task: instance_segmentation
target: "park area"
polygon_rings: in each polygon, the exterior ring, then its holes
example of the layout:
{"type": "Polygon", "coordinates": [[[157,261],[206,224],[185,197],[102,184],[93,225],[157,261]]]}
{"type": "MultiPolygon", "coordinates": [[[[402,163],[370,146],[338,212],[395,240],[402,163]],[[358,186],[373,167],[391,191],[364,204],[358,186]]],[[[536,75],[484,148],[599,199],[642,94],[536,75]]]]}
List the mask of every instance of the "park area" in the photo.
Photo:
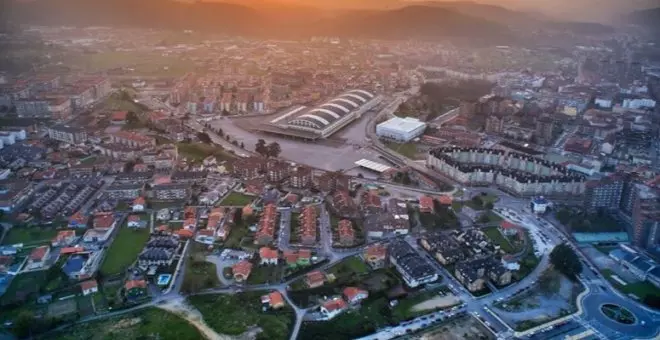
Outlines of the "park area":
{"type": "Polygon", "coordinates": [[[169,312],[154,308],[144,310],[119,317],[109,318],[75,325],[50,336],[49,339],[56,340],[76,340],[99,339],[149,339],[172,340],[194,340],[203,339],[202,334],[192,325],[185,320],[169,312]]]}
{"type": "Polygon", "coordinates": [[[197,143],[192,143],[180,142],[176,144],[178,152],[181,157],[193,162],[199,163],[209,156],[214,156],[220,161],[230,160],[235,157],[229,153],[219,146],[211,144],[197,143]]]}
{"type": "Polygon", "coordinates": [[[148,240],[150,235],[150,231],[149,227],[141,228],[128,228],[125,222],[123,223],[110,247],[102,264],[100,270],[105,277],[110,276],[117,275],[122,273],[133,264],[148,240]]]}
{"type": "Polygon", "coordinates": [[[248,204],[252,203],[255,199],[254,196],[247,195],[237,192],[231,192],[217,205],[222,206],[232,206],[243,207],[248,204]]]}
{"type": "Polygon", "coordinates": [[[206,261],[206,257],[209,253],[206,249],[205,245],[195,242],[191,242],[189,245],[190,248],[187,259],[185,262],[185,274],[182,285],[181,290],[186,293],[195,293],[205,289],[212,288],[220,286],[220,282],[218,276],[215,264],[210,262],[206,261]]]}
{"type": "Polygon", "coordinates": [[[523,290],[509,299],[495,304],[494,310],[500,317],[504,321],[517,331],[523,331],[539,325],[576,312],[576,300],[578,295],[584,288],[581,284],[572,282],[562,274],[555,270],[549,269],[542,274],[535,285],[523,288],[523,290]]]}
{"type": "Polygon", "coordinates": [[[615,274],[612,270],[606,269],[601,271],[604,277],[617,289],[623,293],[628,295],[632,295],[640,299],[640,301],[644,301],[653,296],[657,297],[660,296],[660,288],[656,287],[651,283],[647,281],[639,281],[637,280],[633,282],[628,281],[615,274]],[[612,277],[616,276],[620,280],[626,283],[625,285],[612,277]]]}
{"type": "Polygon", "coordinates": [[[267,290],[258,292],[246,292],[229,295],[225,294],[192,296],[188,297],[188,302],[200,311],[207,325],[220,334],[239,336],[255,327],[259,327],[262,331],[257,337],[258,339],[281,340],[289,339],[290,332],[295,320],[295,315],[291,307],[287,306],[279,310],[262,311],[261,296],[269,293],[267,290]]]}

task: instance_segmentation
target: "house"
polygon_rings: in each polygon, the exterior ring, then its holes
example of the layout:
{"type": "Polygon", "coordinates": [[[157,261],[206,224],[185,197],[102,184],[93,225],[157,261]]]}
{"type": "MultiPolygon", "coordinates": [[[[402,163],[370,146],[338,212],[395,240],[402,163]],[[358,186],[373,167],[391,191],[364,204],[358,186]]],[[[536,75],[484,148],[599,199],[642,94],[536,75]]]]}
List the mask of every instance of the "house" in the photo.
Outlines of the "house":
{"type": "Polygon", "coordinates": [[[50,254],[50,246],[42,246],[33,249],[29,256],[28,261],[25,267],[25,270],[34,270],[41,269],[45,266],[45,262],[50,254]]]}
{"type": "Polygon", "coordinates": [[[157,214],[156,215],[156,219],[159,221],[169,221],[171,217],[171,215],[169,209],[165,208],[158,210],[157,214]]]}
{"type": "Polygon", "coordinates": [[[274,291],[270,293],[261,297],[261,300],[262,304],[266,305],[271,308],[273,309],[277,309],[281,308],[285,306],[284,298],[283,298],[282,294],[277,291],[274,291]]]}
{"type": "Polygon", "coordinates": [[[252,263],[251,263],[246,260],[242,260],[237,263],[232,267],[232,271],[233,275],[235,281],[239,282],[243,282],[247,280],[251,272],[252,267],[252,263]]]}
{"type": "Polygon", "coordinates": [[[268,247],[261,247],[259,250],[260,260],[260,264],[264,265],[265,264],[272,264],[276,265],[278,262],[278,253],[277,249],[273,249],[268,247]]]}
{"type": "Polygon", "coordinates": [[[356,304],[365,299],[369,296],[368,291],[360,289],[356,287],[346,287],[343,291],[343,295],[348,303],[352,304],[356,304]]]}
{"type": "Polygon", "coordinates": [[[344,219],[339,221],[338,225],[338,229],[339,243],[343,246],[353,246],[355,242],[355,232],[353,228],[352,221],[344,219]]]}
{"type": "Polygon", "coordinates": [[[137,215],[129,215],[127,219],[127,227],[132,228],[142,228],[146,227],[146,221],[142,221],[142,219],[137,215]]]}
{"type": "Polygon", "coordinates": [[[315,288],[319,287],[323,285],[325,281],[325,275],[321,272],[317,270],[307,273],[305,277],[305,282],[309,288],[315,288]]]}
{"type": "Polygon", "coordinates": [[[116,221],[112,212],[107,212],[103,213],[98,213],[94,215],[93,224],[93,228],[98,229],[114,229],[116,222],[116,221]]]}
{"type": "Polygon", "coordinates": [[[146,201],[144,197],[140,196],[141,197],[137,197],[133,202],[132,208],[133,212],[143,212],[146,206],[146,201]]]}
{"type": "Polygon", "coordinates": [[[255,238],[255,244],[262,245],[266,245],[272,242],[274,238],[275,230],[277,219],[277,207],[272,204],[267,204],[264,208],[258,224],[258,229],[255,238]]]}
{"type": "Polygon", "coordinates": [[[506,220],[503,220],[498,228],[502,234],[506,236],[514,236],[518,234],[520,230],[519,227],[512,223],[506,220]]]}
{"type": "Polygon", "coordinates": [[[62,230],[64,231],[59,231],[55,238],[51,241],[51,245],[54,247],[58,247],[67,246],[74,242],[77,239],[76,234],[74,230],[62,230]]]}
{"type": "Polygon", "coordinates": [[[401,240],[397,240],[390,245],[389,256],[390,263],[392,263],[401,275],[407,285],[412,288],[428,283],[436,281],[438,278],[438,274],[432,266],[423,258],[406,242],[401,240]]]}
{"type": "Polygon", "coordinates": [[[124,292],[125,296],[129,299],[134,299],[147,294],[147,284],[145,280],[130,280],[125,283],[124,288],[124,292]]]}
{"type": "Polygon", "coordinates": [[[300,215],[300,231],[299,229],[300,239],[302,244],[307,246],[311,246],[315,244],[317,240],[317,215],[316,206],[309,206],[305,207],[300,215]]]}
{"type": "Polygon", "coordinates": [[[501,262],[492,257],[489,256],[458,263],[455,268],[455,276],[467,289],[473,292],[484,289],[487,280],[489,279],[497,285],[502,286],[509,284],[512,277],[511,272],[504,267],[501,262]]]}
{"type": "Polygon", "coordinates": [[[88,217],[84,216],[80,211],[78,211],[71,216],[68,221],[68,227],[71,228],[79,228],[83,229],[87,228],[88,217]]]}
{"type": "Polygon", "coordinates": [[[98,285],[96,281],[97,280],[91,280],[85,281],[79,284],[84,297],[85,296],[99,292],[98,291],[98,285]]]}
{"type": "Polygon", "coordinates": [[[377,269],[385,267],[387,255],[387,247],[383,244],[377,243],[367,247],[363,255],[365,262],[369,265],[374,269],[377,269]]]}
{"type": "Polygon", "coordinates": [[[432,197],[424,195],[419,198],[419,207],[420,205],[419,211],[422,213],[433,213],[434,211],[434,202],[432,197]]]}
{"type": "Polygon", "coordinates": [[[84,248],[82,247],[64,247],[60,249],[60,255],[68,255],[78,253],[84,251],[84,248]]]}
{"type": "Polygon", "coordinates": [[[321,305],[320,310],[324,317],[324,318],[328,320],[333,318],[340,314],[348,308],[348,304],[341,298],[334,298],[325,302],[321,305]]]}

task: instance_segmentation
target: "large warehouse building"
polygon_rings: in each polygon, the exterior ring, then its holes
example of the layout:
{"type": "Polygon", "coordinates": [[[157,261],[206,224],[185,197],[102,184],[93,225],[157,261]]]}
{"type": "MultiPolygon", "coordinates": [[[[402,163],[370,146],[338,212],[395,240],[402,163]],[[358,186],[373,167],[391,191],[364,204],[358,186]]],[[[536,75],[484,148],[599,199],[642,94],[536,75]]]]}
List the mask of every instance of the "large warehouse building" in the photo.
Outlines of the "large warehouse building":
{"type": "Polygon", "coordinates": [[[395,117],[393,118],[381,123],[376,126],[376,133],[378,137],[400,142],[407,142],[423,134],[427,125],[416,118],[408,117],[405,118],[395,117]]]}
{"type": "Polygon", "coordinates": [[[308,110],[297,108],[293,114],[286,117],[286,123],[277,125],[288,130],[298,130],[322,138],[328,137],[353,121],[361,117],[363,113],[367,112],[380,102],[381,98],[371,93],[364,90],[351,90],[340,95],[322,104],[308,110]]]}

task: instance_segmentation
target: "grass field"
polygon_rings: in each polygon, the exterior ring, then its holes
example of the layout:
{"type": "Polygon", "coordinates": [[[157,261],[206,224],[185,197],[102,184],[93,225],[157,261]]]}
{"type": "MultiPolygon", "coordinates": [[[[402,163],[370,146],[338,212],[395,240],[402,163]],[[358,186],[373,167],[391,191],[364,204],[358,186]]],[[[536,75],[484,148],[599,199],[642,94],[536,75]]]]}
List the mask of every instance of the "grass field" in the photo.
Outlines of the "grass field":
{"type": "Polygon", "coordinates": [[[221,284],[217,275],[216,265],[205,260],[207,254],[206,247],[207,246],[191,241],[188,257],[185,263],[185,274],[181,290],[188,293],[194,293],[207,288],[217,287],[221,284]]]}
{"type": "Polygon", "coordinates": [[[50,336],[49,339],[56,340],[77,340],[100,339],[149,339],[172,340],[192,340],[203,339],[202,334],[193,326],[183,319],[171,313],[155,308],[150,308],[144,310],[119,317],[111,318],[79,324],[57,333],[50,336]]]}
{"type": "Polygon", "coordinates": [[[602,273],[611,284],[620,291],[625,294],[631,294],[637,296],[640,300],[644,300],[647,296],[660,296],[660,288],[655,287],[654,285],[650,283],[645,281],[641,281],[630,283],[624,286],[625,285],[618,284],[620,283],[611,277],[616,274],[612,271],[608,269],[603,269],[602,273]]]}
{"type": "Polygon", "coordinates": [[[230,192],[219,204],[219,206],[238,206],[242,207],[254,201],[255,197],[236,192],[230,192]]]}
{"type": "Polygon", "coordinates": [[[9,230],[1,244],[13,244],[22,243],[26,245],[33,245],[45,243],[49,243],[58,234],[58,230],[51,228],[29,227],[14,227],[9,230]]]}
{"type": "Polygon", "coordinates": [[[255,265],[252,270],[250,275],[247,281],[248,284],[256,284],[273,283],[280,282],[283,273],[283,269],[281,266],[269,265],[255,265]]]}
{"type": "Polygon", "coordinates": [[[232,159],[235,157],[224,150],[222,147],[208,144],[198,143],[187,143],[181,142],[176,144],[178,151],[180,156],[192,161],[199,162],[203,160],[209,156],[215,156],[219,161],[232,159]]]}
{"type": "Polygon", "coordinates": [[[127,228],[125,222],[121,227],[109,249],[101,266],[100,271],[106,276],[116,275],[124,271],[134,262],[148,240],[150,232],[149,228],[137,229],[131,229],[127,228]]]}
{"type": "Polygon", "coordinates": [[[292,309],[288,306],[281,310],[263,312],[260,300],[261,295],[268,294],[267,290],[258,292],[247,292],[230,295],[221,294],[217,295],[191,296],[187,300],[202,313],[205,322],[218,333],[230,335],[239,335],[247,331],[250,327],[257,326],[264,331],[257,337],[261,339],[283,340],[288,338],[295,319],[292,309]]]}
{"type": "Polygon", "coordinates": [[[514,253],[515,251],[514,247],[510,243],[506,238],[499,230],[498,227],[490,227],[482,229],[485,234],[489,237],[494,244],[499,245],[501,249],[507,253],[514,253]]]}
{"type": "Polygon", "coordinates": [[[194,64],[189,60],[176,56],[164,56],[159,53],[112,51],[100,52],[102,53],[75,54],[61,60],[66,64],[71,65],[76,68],[82,68],[88,71],[99,71],[109,69],[124,67],[130,68],[135,70],[130,74],[141,75],[180,76],[190,71],[194,70],[194,64]]]}
{"type": "Polygon", "coordinates": [[[360,257],[356,256],[352,256],[338,263],[332,267],[327,270],[328,274],[333,274],[339,278],[341,276],[347,276],[352,277],[365,274],[369,272],[369,268],[360,257]]]}
{"type": "Polygon", "coordinates": [[[420,157],[418,157],[417,146],[413,143],[407,143],[401,144],[390,142],[386,142],[385,145],[390,149],[406,157],[412,159],[416,159],[420,157]]]}
{"type": "Polygon", "coordinates": [[[224,243],[224,248],[240,249],[242,239],[247,236],[249,232],[248,227],[244,221],[238,223],[232,227],[229,235],[227,239],[224,243]]]}

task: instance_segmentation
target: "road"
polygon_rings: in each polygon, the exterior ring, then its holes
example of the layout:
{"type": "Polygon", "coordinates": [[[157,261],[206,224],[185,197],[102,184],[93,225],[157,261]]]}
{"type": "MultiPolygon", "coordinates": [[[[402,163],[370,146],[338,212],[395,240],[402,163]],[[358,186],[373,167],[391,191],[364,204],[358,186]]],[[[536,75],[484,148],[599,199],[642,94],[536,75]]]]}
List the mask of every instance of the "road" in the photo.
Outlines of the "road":
{"type": "Polygon", "coordinates": [[[189,119],[185,124],[190,128],[198,132],[206,132],[210,138],[213,143],[222,146],[226,150],[231,150],[237,155],[241,157],[248,157],[252,154],[246,150],[239,147],[235,146],[222,137],[217,134],[209,129],[206,128],[199,123],[194,119],[189,119]]]}

